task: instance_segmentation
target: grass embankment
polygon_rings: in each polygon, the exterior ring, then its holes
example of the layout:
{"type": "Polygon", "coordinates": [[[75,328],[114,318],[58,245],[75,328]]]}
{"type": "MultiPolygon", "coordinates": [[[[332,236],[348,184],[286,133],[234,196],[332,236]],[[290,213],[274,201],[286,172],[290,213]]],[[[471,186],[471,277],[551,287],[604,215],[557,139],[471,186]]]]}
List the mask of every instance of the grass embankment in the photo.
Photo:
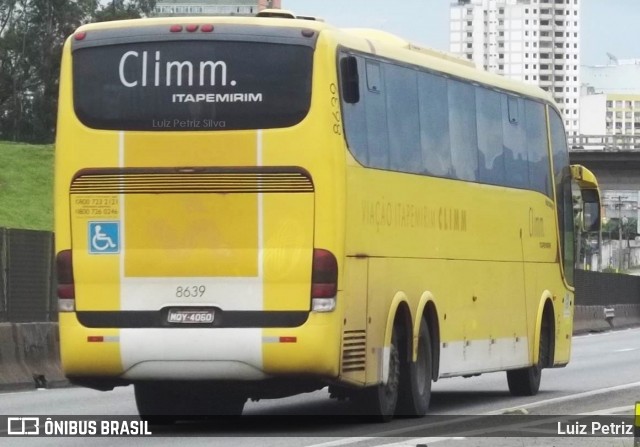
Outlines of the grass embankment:
{"type": "Polygon", "coordinates": [[[32,145],[0,141],[0,227],[42,230],[53,230],[53,145],[32,145]]]}

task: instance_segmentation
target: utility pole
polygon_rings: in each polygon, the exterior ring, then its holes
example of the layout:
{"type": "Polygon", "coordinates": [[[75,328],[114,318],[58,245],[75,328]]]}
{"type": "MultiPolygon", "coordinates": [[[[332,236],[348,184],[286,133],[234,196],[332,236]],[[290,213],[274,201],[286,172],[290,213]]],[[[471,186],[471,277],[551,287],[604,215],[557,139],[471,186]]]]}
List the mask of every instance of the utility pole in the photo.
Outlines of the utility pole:
{"type": "Polygon", "coordinates": [[[602,256],[603,244],[602,231],[602,227],[598,232],[598,244],[597,265],[597,271],[601,272],[602,270],[602,256]]]}
{"type": "Polygon", "coordinates": [[[619,237],[618,258],[618,273],[620,273],[622,269],[623,258],[622,255],[622,195],[617,197],[618,202],[617,206],[619,213],[619,237]]]}

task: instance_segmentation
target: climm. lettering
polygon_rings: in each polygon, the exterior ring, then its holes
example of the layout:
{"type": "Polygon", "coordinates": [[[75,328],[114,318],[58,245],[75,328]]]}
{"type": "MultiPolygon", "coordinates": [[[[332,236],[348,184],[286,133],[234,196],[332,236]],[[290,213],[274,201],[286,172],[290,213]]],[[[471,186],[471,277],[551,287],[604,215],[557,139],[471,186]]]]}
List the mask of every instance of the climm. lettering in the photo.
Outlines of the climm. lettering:
{"type": "Polygon", "coordinates": [[[467,231],[467,214],[466,210],[451,208],[443,208],[445,207],[439,209],[438,219],[439,229],[446,231],[458,231],[463,232],[467,231]]]}
{"type": "MultiPolygon", "coordinates": [[[[165,86],[191,86],[195,85],[206,86],[227,86],[227,64],[223,61],[201,61],[196,69],[191,61],[164,61],[165,86]]],[[[161,67],[161,52],[156,50],[153,65],[149,61],[149,55],[147,51],[140,53],[136,51],[128,51],[121,57],[119,65],[119,79],[123,86],[130,88],[141,86],[160,86],[160,78],[163,71],[161,67]],[[125,69],[131,67],[138,68],[138,76],[125,75],[125,69]]],[[[235,86],[237,81],[231,80],[228,85],[235,86]]]]}

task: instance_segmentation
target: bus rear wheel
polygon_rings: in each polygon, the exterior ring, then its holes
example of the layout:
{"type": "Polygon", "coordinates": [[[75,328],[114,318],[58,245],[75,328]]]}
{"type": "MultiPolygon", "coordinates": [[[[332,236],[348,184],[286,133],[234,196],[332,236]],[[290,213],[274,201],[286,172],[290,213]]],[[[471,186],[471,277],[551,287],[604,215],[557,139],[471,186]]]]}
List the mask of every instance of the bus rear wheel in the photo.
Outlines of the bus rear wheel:
{"type": "Polygon", "coordinates": [[[432,374],[432,365],[431,342],[428,326],[424,318],[422,317],[419,330],[416,362],[412,361],[411,351],[407,352],[406,360],[401,363],[401,378],[397,414],[401,416],[416,417],[422,416],[427,412],[429,405],[431,392],[432,374]]]}

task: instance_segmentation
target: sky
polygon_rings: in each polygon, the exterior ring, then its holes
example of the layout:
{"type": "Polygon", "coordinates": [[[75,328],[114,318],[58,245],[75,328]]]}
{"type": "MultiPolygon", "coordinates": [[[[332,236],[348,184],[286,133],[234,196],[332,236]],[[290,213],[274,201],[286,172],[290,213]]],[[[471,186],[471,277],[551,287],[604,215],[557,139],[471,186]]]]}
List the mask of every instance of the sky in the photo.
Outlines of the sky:
{"type": "MultiPolygon", "coordinates": [[[[393,33],[415,43],[441,50],[449,51],[449,6],[453,0],[282,0],[282,7],[300,15],[311,15],[323,18],[326,22],[341,27],[362,27],[379,29],[393,33]]],[[[640,59],[640,0],[581,0],[581,65],[603,65],[610,61],[606,53],[611,53],[619,59],[640,59]]]]}

